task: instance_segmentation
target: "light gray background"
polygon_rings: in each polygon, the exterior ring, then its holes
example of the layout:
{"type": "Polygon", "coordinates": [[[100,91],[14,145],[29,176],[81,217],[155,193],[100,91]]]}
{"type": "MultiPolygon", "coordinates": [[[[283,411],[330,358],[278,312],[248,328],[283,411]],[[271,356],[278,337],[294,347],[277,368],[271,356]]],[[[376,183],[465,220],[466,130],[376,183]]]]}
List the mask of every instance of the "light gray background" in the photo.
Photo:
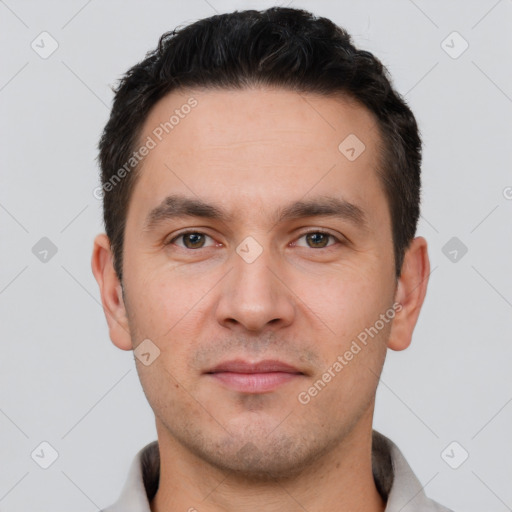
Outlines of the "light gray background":
{"type": "MultiPolygon", "coordinates": [[[[265,8],[276,3],[209,0],[135,2],[74,0],[65,2],[0,0],[0,139],[2,143],[0,205],[1,238],[0,295],[2,346],[0,361],[0,511],[95,511],[117,499],[134,454],[156,436],[153,416],[139,384],[132,352],[121,352],[111,344],[90,263],[93,237],[102,230],[101,205],[91,192],[99,184],[95,149],[112,100],[111,83],[155,46],[161,33],[211,14],[246,8],[265,8]],[[46,471],[36,464],[30,454],[44,440],[57,450],[59,457],[46,471]],[[42,59],[30,46],[43,30],[49,32],[60,46],[48,59],[42,59]],[[32,252],[33,245],[46,236],[59,248],[57,254],[44,264],[32,252]]],[[[389,351],[377,397],[375,427],[398,444],[431,497],[458,511],[512,511],[511,369],[512,285],[512,175],[511,171],[512,99],[512,1],[309,1],[289,3],[328,17],[349,30],[358,45],[375,53],[390,70],[395,84],[414,110],[424,138],[423,207],[419,234],[428,238],[433,274],[411,348],[401,353],[389,351]],[[446,53],[441,43],[456,30],[470,45],[456,60],[446,53]],[[467,246],[468,252],[454,263],[442,251],[443,246],[454,236],[467,246]],[[450,468],[440,454],[454,440],[461,445],[451,455],[454,460],[467,450],[469,457],[458,469],[450,468]]],[[[445,42],[456,52],[463,41],[451,38],[445,42]]]]}

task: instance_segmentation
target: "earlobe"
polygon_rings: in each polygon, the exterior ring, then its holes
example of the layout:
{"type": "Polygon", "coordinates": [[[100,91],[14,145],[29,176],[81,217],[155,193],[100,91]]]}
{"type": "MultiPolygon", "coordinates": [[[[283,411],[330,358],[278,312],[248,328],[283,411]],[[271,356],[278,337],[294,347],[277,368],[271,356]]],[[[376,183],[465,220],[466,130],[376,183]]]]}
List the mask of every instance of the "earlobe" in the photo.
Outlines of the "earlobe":
{"type": "Polygon", "coordinates": [[[102,233],[95,237],[91,263],[91,268],[100,289],[101,299],[109,330],[110,337],[115,346],[123,350],[133,350],[124,300],[122,292],[121,284],[114,269],[110,242],[106,234],[102,233]]]}
{"type": "Polygon", "coordinates": [[[411,343],[413,332],[418,319],[421,308],[425,299],[430,271],[430,265],[428,256],[427,241],[422,237],[416,237],[411,242],[405,254],[400,277],[395,295],[395,302],[400,304],[401,308],[394,318],[388,343],[390,349],[398,351],[406,349],[411,343]]]}

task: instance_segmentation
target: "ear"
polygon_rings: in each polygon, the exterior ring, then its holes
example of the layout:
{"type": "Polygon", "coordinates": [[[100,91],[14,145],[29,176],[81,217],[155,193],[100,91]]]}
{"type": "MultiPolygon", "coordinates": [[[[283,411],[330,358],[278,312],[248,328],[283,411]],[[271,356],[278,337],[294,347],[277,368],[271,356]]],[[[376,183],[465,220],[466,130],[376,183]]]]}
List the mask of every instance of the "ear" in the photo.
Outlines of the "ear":
{"type": "Polygon", "coordinates": [[[113,266],[113,256],[111,250],[110,241],[105,233],[95,236],[93,252],[91,262],[92,271],[99,286],[103,308],[109,328],[109,334],[114,345],[123,350],[131,350],[133,349],[121,285],[113,266]]]}
{"type": "Polygon", "coordinates": [[[417,322],[426,293],[430,271],[430,264],[428,256],[427,243],[423,237],[415,237],[406,251],[395,295],[395,303],[401,304],[401,309],[397,308],[397,312],[393,321],[388,343],[390,349],[398,351],[406,349],[411,343],[413,331],[417,322]]]}

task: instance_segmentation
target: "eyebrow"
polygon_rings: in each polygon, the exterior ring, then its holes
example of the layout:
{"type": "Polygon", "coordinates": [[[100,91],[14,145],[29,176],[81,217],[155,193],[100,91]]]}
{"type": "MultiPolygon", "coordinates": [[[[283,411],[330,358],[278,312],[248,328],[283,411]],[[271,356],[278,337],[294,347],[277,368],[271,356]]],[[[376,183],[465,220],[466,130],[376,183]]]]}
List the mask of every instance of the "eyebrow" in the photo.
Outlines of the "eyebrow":
{"type": "MultiPolygon", "coordinates": [[[[318,217],[323,216],[337,218],[348,221],[358,228],[367,229],[367,220],[364,210],[358,206],[343,199],[330,196],[321,196],[313,199],[296,201],[284,207],[278,208],[273,215],[274,225],[286,221],[310,217],[318,217]]],[[[157,206],[149,212],[144,224],[143,231],[152,231],[161,224],[167,221],[178,218],[195,217],[216,220],[226,223],[230,222],[236,217],[220,207],[203,201],[199,199],[187,197],[182,195],[169,195],[157,206]]]]}

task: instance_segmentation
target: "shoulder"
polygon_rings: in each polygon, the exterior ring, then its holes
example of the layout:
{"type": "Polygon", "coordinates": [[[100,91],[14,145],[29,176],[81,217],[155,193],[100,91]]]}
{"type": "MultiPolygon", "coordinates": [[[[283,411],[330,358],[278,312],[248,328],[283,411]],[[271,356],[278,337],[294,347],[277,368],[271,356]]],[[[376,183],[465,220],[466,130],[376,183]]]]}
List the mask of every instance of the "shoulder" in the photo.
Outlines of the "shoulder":
{"type": "Polygon", "coordinates": [[[389,438],[374,430],[372,440],[372,462],[374,477],[378,489],[387,500],[386,512],[455,512],[433,500],[426,495],[424,487],[416,476],[408,462],[396,444],[389,438]]]}

